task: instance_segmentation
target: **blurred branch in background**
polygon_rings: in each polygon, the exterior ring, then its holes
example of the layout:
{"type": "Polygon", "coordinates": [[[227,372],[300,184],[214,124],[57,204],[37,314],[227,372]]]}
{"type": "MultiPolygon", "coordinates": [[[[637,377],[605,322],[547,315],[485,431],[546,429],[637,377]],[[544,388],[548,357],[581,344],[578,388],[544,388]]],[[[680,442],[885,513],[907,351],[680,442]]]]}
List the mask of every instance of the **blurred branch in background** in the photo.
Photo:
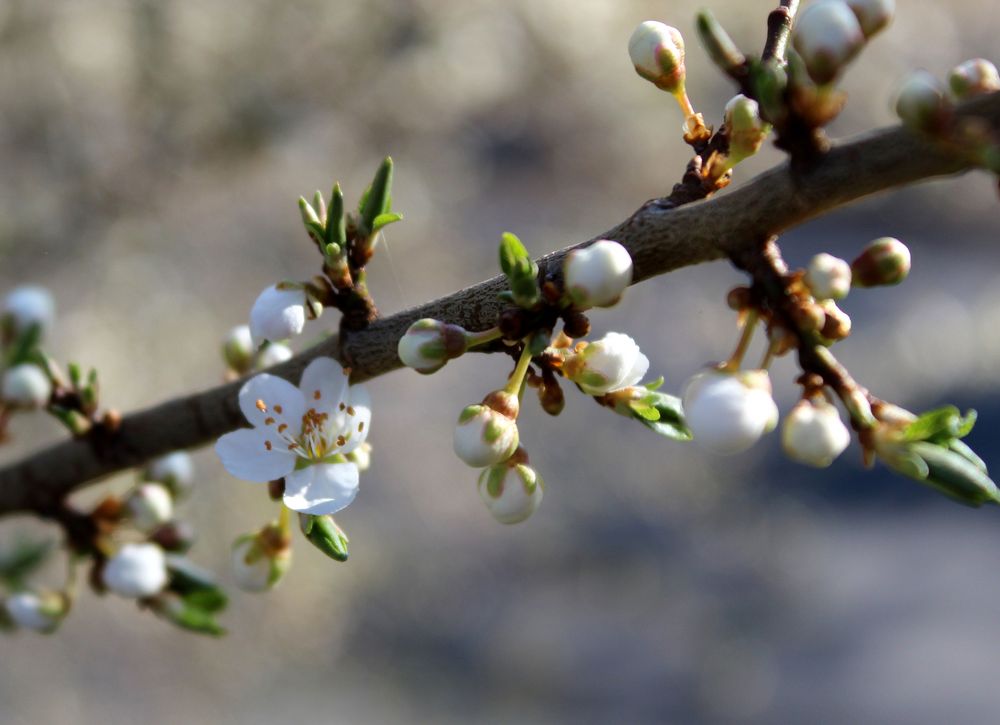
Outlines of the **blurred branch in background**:
{"type": "MultiPolygon", "coordinates": [[[[598,237],[618,240],[628,249],[635,263],[635,283],[690,265],[731,256],[795,225],[865,196],[928,178],[970,170],[974,165],[948,147],[901,128],[890,128],[835,146],[815,171],[799,176],[786,164],[766,172],[743,187],[717,199],[676,207],[662,200],[649,201],[624,222],[598,237]]],[[[61,443],[0,470],[0,516],[26,510],[50,515],[66,495],[80,486],[173,450],[200,445],[242,424],[236,398],[239,381],[175,400],[124,417],[120,429],[110,438],[85,437],[61,443]]],[[[491,324],[501,307],[496,294],[503,288],[501,278],[494,278],[421,306],[379,320],[343,340],[333,337],[272,370],[282,377],[296,379],[308,362],[319,355],[334,356],[352,368],[357,380],[371,379],[400,367],[395,343],[414,320],[431,317],[478,331],[491,324]]],[[[958,113],[983,118],[995,134],[1000,128],[1000,95],[994,94],[963,104],[958,113]]],[[[542,268],[556,269],[570,247],[543,257],[538,262],[542,268]]]]}

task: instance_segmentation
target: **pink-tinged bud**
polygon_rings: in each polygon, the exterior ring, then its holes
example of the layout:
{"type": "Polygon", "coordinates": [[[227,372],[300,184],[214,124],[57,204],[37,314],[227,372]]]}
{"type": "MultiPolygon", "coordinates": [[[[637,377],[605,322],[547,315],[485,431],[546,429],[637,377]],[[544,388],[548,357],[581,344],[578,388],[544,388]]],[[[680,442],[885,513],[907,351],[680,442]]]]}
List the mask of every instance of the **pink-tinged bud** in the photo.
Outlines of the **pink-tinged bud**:
{"type": "Polygon", "coordinates": [[[952,104],[942,83],[927,71],[918,70],[908,77],[901,88],[895,104],[896,112],[905,125],[923,133],[938,134],[948,127],[952,114],[952,104]]]}
{"type": "Polygon", "coordinates": [[[513,524],[522,522],[532,515],[542,501],[544,485],[542,480],[535,470],[523,462],[517,462],[526,458],[514,455],[507,461],[487,468],[479,475],[478,488],[481,497],[493,517],[499,522],[505,524],[513,524]]]}
{"type": "Polygon", "coordinates": [[[843,69],[858,53],[864,45],[865,37],[857,18],[849,6],[840,0],[822,0],[816,4],[808,6],[800,15],[792,31],[793,45],[803,60],[810,76],[817,84],[824,85],[833,81],[843,69]]]}
{"type": "Polygon", "coordinates": [[[663,90],[675,94],[683,92],[685,77],[685,55],[683,38],[677,29],[656,21],[645,21],[634,30],[629,41],[629,55],[637,73],[663,90]]]}
{"type": "Polygon", "coordinates": [[[609,240],[599,240],[587,247],[570,251],[566,257],[563,266],[566,291],[575,307],[582,309],[594,307],[609,307],[617,303],[632,280],[633,262],[627,250],[617,242],[609,240]]]}
{"type": "Polygon", "coordinates": [[[456,455],[468,465],[476,468],[491,466],[507,460],[517,448],[519,440],[518,429],[516,423],[519,407],[517,396],[501,391],[495,391],[486,397],[482,404],[468,406],[461,412],[454,434],[453,444],[456,455]]]}
{"type": "Polygon", "coordinates": [[[866,39],[870,38],[888,26],[893,17],[895,9],[895,0],[847,0],[847,4],[856,16],[866,39]]]}
{"type": "Polygon", "coordinates": [[[850,442],[850,433],[842,421],[836,408],[824,400],[801,400],[785,418],[782,431],[782,445],[787,455],[794,460],[817,467],[827,467],[840,455],[850,442]]]}
{"type": "Polygon", "coordinates": [[[450,360],[460,356],[466,352],[468,343],[466,331],[461,326],[445,323],[434,319],[426,318],[414,322],[400,339],[397,346],[397,353],[401,361],[407,366],[423,374],[431,374],[442,368],[450,360]]]}
{"type": "Polygon", "coordinates": [[[893,237],[882,237],[871,242],[859,256],[851,264],[853,285],[859,287],[889,286],[899,284],[908,276],[911,266],[911,254],[906,245],[893,237]]]}
{"type": "Polygon", "coordinates": [[[817,300],[832,299],[841,299],[849,293],[851,286],[852,274],[850,266],[846,261],[827,253],[821,253],[813,257],[807,269],[804,279],[812,294],[817,300]]]}
{"type": "Polygon", "coordinates": [[[1000,90],[1000,74],[994,64],[985,59],[978,58],[968,60],[955,67],[949,74],[949,85],[956,98],[962,99],[977,95],[995,92],[1000,90]]]}

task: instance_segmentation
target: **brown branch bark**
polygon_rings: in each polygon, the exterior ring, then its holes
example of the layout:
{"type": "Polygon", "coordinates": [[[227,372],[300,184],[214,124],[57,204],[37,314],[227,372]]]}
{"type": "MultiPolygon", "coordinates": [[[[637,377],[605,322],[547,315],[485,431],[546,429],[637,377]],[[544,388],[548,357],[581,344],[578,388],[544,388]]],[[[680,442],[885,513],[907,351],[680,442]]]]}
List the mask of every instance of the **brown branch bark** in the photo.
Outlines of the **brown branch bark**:
{"type": "MultiPolygon", "coordinates": [[[[876,131],[834,146],[814,170],[797,176],[785,162],[740,187],[716,198],[677,207],[658,199],[646,203],[628,219],[598,237],[617,240],[629,249],[635,264],[634,283],[694,264],[734,256],[742,249],[867,195],[934,177],[969,171],[973,164],[946,147],[897,126],[876,131]]],[[[0,515],[30,511],[50,516],[64,496],[80,487],[173,450],[200,446],[245,423],[235,401],[240,381],[169,401],[125,416],[117,435],[107,441],[76,439],[58,443],[0,470],[0,515]]],[[[341,346],[336,336],[304,352],[271,371],[296,381],[305,365],[317,355],[340,356],[360,380],[377,377],[402,366],[396,355],[396,341],[413,321],[429,316],[479,331],[493,325],[501,304],[496,295],[503,287],[502,277],[495,277],[448,296],[379,320],[364,330],[350,333],[341,346]]],[[[1000,137],[1000,93],[967,102],[959,111],[960,116],[976,115],[986,120],[995,137],[1000,137]]],[[[539,266],[556,268],[570,247],[540,258],[539,266]]]]}

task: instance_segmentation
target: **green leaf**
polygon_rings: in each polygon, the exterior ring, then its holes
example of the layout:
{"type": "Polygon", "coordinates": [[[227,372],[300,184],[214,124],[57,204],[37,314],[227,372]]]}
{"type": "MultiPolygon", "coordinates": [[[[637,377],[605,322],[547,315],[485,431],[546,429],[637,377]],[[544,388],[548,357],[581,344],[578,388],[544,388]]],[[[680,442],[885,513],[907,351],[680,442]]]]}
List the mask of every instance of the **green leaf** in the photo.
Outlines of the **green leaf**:
{"type": "Polygon", "coordinates": [[[508,232],[502,234],[499,250],[500,267],[504,274],[510,278],[514,273],[520,261],[526,259],[530,261],[530,256],[523,244],[517,236],[508,232]]]}
{"type": "Polygon", "coordinates": [[[640,401],[636,401],[631,403],[630,407],[634,415],[637,417],[647,421],[656,421],[660,420],[660,415],[657,409],[640,401]]]}
{"type": "Polygon", "coordinates": [[[40,342],[42,333],[41,326],[37,324],[33,324],[21,333],[11,346],[7,354],[7,366],[9,367],[26,362],[31,362],[34,354],[40,342]]]}
{"type": "Polygon", "coordinates": [[[528,342],[529,347],[532,358],[540,355],[548,346],[551,340],[551,331],[540,330],[532,334],[528,342]]]}
{"type": "Polygon", "coordinates": [[[651,391],[656,391],[663,385],[665,381],[663,376],[659,376],[656,380],[648,382],[642,385],[651,391]]]}
{"type": "Polygon", "coordinates": [[[682,441],[691,440],[692,435],[684,420],[682,404],[680,398],[660,392],[651,392],[640,401],[640,409],[653,409],[657,415],[655,419],[640,411],[633,406],[634,417],[655,432],[673,440],[682,441]]]}
{"type": "Polygon", "coordinates": [[[34,572],[44,564],[53,549],[53,541],[31,541],[26,539],[15,542],[9,551],[4,552],[0,557],[0,580],[10,589],[20,589],[34,572]]]}
{"type": "Polygon", "coordinates": [[[193,592],[183,597],[184,601],[191,606],[202,611],[212,613],[224,610],[228,604],[228,597],[224,591],[217,587],[212,589],[206,589],[193,592]]]}
{"type": "Polygon", "coordinates": [[[977,507],[985,503],[1000,503],[1000,491],[984,471],[964,456],[941,446],[925,442],[917,442],[908,447],[914,454],[920,457],[925,464],[928,472],[923,481],[948,496],[963,504],[977,507]]]}
{"type": "Polygon", "coordinates": [[[963,417],[957,407],[953,405],[949,405],[923,413],[914,421],[908,425],[904,431],[902,441],[907,442],[928,441],[945,445],[949,440],[963,437],[971,431],[976,419],[976,412],[972,409],[963,417]]]}
{"type": "Polygon", "coordinates": [[[371,184],[362,201],[359,211],[365,232],[370,233],[374,228],[374,222],[377,217],[390,211],[391,199],[391,188],[393,176],[393,163],[391,157],[386,157],[380,165],[371,184]]]}
{"type": "Polygon", "coordinates": [[[180,628],[197,633],[213,636],[222,636],[227,632],[216,620],[212,612],[205,610],[193,605],[186,600],[182,600],[179,605],[168,608],[161,608],[157,611],[168,620],[180,628]]]}
{"type": "Polygon", "coordinates": [[[347,241],[344,199],[340,184],[336,183],[332,191],[326,222],[326,244],[337,244],[341,249],[345,249],[347,241]]]}
{"type": "Polygon", "coordinates": [[[373,222],[372,231],[376,232],[388,225],[402,220],[404,215],[397,213],[390,212],[378,215],[373,222]]]}
{"type": "Polygon", "coordinates": [[[348,548],[349,541],[347,536],[334,521],[331,516],[310,516],[302,515],[300,519],[300,526],[308,541],[330,558],[342,562],[347,561],[349,555],[348,548]]]}
{"type": "Polygon", "coordinates": [[[948,449],[962,456],[972,463],[984,473],[988,473],[986,463],[966,444],[958,439],[949,440],[948,449]]]}

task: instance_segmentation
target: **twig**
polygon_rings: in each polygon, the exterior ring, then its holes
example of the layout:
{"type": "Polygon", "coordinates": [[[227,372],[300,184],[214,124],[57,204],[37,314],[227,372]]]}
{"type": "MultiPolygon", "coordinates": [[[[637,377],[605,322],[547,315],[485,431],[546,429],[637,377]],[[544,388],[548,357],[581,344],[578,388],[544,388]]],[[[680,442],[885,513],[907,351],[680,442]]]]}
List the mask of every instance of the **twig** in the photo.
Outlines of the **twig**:
{"type": "Polygon", "coordinates": [[[762,61],[775,60],[784,60],[787,42],[799,4],[799,0],[781,0],[780,6],[769,14],[767,20],[768,32],[762,56],[762,61]]]}
{"type": "MultiPolygon", "coordinates": [[[[662,200],[651,200],[621,224],[599,236],[622,242],[633,257],[637,282],[690,265],[733,256],[764,239],[867,195],[933,177],[962,172],[972,168],[970,162],[900,127],[876,131],[832,148],[816,169],[796,177],[785,162],[738,189],[710,200],[677,207],[662,200]]],[[[115,438],[99,449],[86,437],[58,443],[0,470],[0,516],[22,511],[49,512],[71,491],[170,451],[201,445],[244,423],[235,398],[241,383],[237,381],[124,416],[115,438]]],[[[398,339],[413,321],[428,316],[480,331],[494,324],[502,303],[496,296],[504,287],[503,278],[496,277],[440,299],[374,322],[368,328],[349,334],[342,344],[342,361],[351,367],[358,381],[380,376],[401,366],[395,352],[398,339]]],[[[339,356],[340,340],[335,336],[271,370],[276,374],[296,381],[307,363],[316,356],[339,356]]],[[[965,103],[957,113],[981,117],[994,133],[1000,133],[1000,93],[965,103]]],[[[545,269],[557,270],[569,248],[544,256],[538,263],[545,269]]]]}

